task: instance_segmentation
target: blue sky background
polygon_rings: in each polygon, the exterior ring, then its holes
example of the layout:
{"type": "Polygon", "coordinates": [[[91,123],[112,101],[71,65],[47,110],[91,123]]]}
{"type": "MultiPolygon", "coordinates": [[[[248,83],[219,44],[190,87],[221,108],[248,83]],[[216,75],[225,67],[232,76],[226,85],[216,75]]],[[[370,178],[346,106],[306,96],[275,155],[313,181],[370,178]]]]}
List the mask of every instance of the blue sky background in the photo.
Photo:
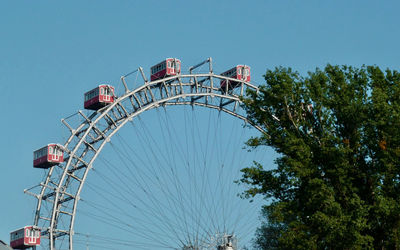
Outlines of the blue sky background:
{"type": "Polygon", "coordinates": [[[118,84],[120,76],[140,66],[148,73],[151,66],[167,57],[181,58],[184,70],[210,56],[214,59],[214,70],[219,73],[238,63],[252,66],[252,78],[257,85],[263,83],[262,76],[267,68],[279,66],[288,66],[303,73],[329,64],[344,64],[357,66],[374,64],[383,68],[400,69],[400,14],[400,1],[276,1],[264,0],[242,1],[233,0],[171,1],[119,1],[92,0],[88,1],[0,1],[0,102],[1,108],[0,129],[2,133],[0,143],[0,239],[8,242],[10,231],[31,222],[35,203],[33,198],[23,194],[23,189],[38,184],[43,173],[32,169],[32,151],[50,142],[63,141],[63,130],[59,120],[83,108],[83,93],[102,82],[118,84]]]}

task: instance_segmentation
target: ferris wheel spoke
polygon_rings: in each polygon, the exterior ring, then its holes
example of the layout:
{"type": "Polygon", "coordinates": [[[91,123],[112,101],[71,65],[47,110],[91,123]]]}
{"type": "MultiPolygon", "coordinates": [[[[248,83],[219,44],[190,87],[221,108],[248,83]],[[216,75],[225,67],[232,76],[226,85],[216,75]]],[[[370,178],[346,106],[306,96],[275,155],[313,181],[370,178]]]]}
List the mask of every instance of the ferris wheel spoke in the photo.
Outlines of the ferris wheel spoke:
{"type": "MultiPolygon", "coordinates": [[[[160,210],[160,208],[149,206],[148,202],[144,201],[143,197],[134,193],[132,189],[128,191],[127,192],[131,194],[133,198],[124,198],[125,201],[129,203],[134,209],[138,209],[137,205],[132,204],[132,200],[135,200],[139,202],[143,205],[145,206],[145,213],[150,213],[149,215],[154,218],[155,218],[160,221],[167,230],[168,231],[175,232],[176,237],[178,234],[175,229],[176,225],[170,221],[168,221],[160,210]]],[[[115,191],[117,192],[124,189],[124,187],[120,187],[120,184],[116,183],[112,183],[112,186],[116,189],[115,191]]],[[[150,197],[148,197],[152,200],[154,199],[150,197]]],[[[129,185],[127,184],[126,183],[125,187],[129,185]]],[[[105,180],[108,177],[104,177],[105,180]]]]}
{"type": "MultiPolygon", "coordinates": [[[[114,200],[105,197],[104,195],[103,198],[107,201],[107,204],[111,204],[113,208],[107,208],[99,204],[95,204],[95,206],[99,207],[103,207],[104,209],[108,209],[114,212],[116,213],[114,214],[122,214],[125,216],[130,218],[133,222],[133,223],[137,223],[141,225],[144,230],[152,232],[151,231],[144,223],[146,222],[143,219],[143,218],[133,216],[127,212],[120,208],[122,207],[114,205],[117,204],[114,200]]],[[[135,206],[135,209],[140,210],[142,213],[147,214],[148,214],[147,210],[144,210],[139,207],[135,206]]],[[[93,191],[97,193],[97,189],[93,191]]],[[[87,201],[86,201],[88,203],[92,203],[87,201]]],[[[164,228],[164,230],[166,229],[168,228],[164,228]]]]}
{"type": "MultiPolygon", "coordinates": [[[[100,220],[101,221],[108,225],[120,230],[123,232],[128,232],[132,234],[141,235],[143,238],[162,244],[162,242],[159,238],[155,237],[151,237],[155,233],[151,231],[145,231],[137,230],[137,226],[136,224],[134,225],[126,222],[126,221],[119,218],[114,215],[115,214],[120,214],[118,213],[112,213],[115,211],[107,211],[107,209],[101,209],[101,214],[97,214],[89,211],[80,211],[81,213],[93,218],[96,220],[100,220]]],[[[166,238],[167,236],[158,233],[160,233],[161,232],[157,232],[157,236],[161,237],[165,236],[166,238]]],[[[89,205],[93,208],[98,209],[98,206],[95,206],[89,205]]],[[[136,219],[134,223],[138,221],[136,219]]]]}
{"type": "MultiPolygon", "coordinates": [[[[175,206],[182,204],[182,202],[178,200],[174,200],[178,198],[176,198],[173,196],[167,194],[167,196],[166,197],[174,199],[172,201],[168,200],[169,205],[171,205],[172,202],[172,206],[176,208],[174,209],[177,210],[179,208],[175,206]]],[[[172,182],[176,184],[176,181],[173,174],[173,170],[172,173],[167,176],[170,176],[171,183],[172,182]]],[[[171,193],[170,192],[172,191],[168,188],[164,189],[166,188],[161,187],[161,191],[165,194],[165,192],[171,193]]],[[[157,157],[154,152],[156,151],[153,149],[152,148],[152,153],[155,159],[157,158],[157,157]]],[[[175,189],[178,189],[176,185],[175,184],[175,189]]],[[[159,163],[161,165],[162,165],[160,161],[159,163]]],[[[147,158],[150,160],[150,157],[147,158]]],[[[164,186],[167,187],[168,187],[168,185],[164,186]]],[[[157,145],[156,143],[155,145],[157,145]]],[[[146,134],[147,136],[147,133],[146,134]]],[[[142,135],[143,137],[143,134],[142,135]]]]}
{"type": "MultiPolygon", "coordinates": [[[[206,150],[202,150],[202,159],[200,159],[200,163],[202,163],[202,176],[201,181],[202,179],[202,184],[200,193],[203,197],[202,201],[204,205],[208,204],[205,198],[205,195],[210,198],[210,207],[207,207],[208,215],[213,222],[216,221],[216,214],[211,212],[211,211],[215,211],[215,196],[211,194],[212,190],[210,189],[207,190],[206,188],[211,186],[210,180],[212,180],[212,179],[211,175],[210,177],[211,171],[209,171],[210,166],[207,162],[207,156],[206,158],[207,152],[204,151],[206,150]],[[210,193],[205,193],[208,192],[210,193]]],[[[196,115],[195,113],[192,120],[194,122],[192,123],[195,130],[192,134],[197,135],[197,136],[196,140],[200,142],[200,148],[204,148],[203,145],[201,138],[202,134],[198,125],[199,121],[196,115]]],[[[213,228],[215,229],[217,225],[213,224],[213,228]]],[[[213,146],[217,145],[216,141],[213,146]]],[[[209,134],[209,128],[207,130],[209,134]]],[[[196,141],[193,142],[196,143],[196,141]]]]}
{"type": "MultiPolygon", "coordinates": [[[[222,206],[223,209],[222,214],[224,222],[224,225],[227,225],[227,218],[231,218],[229,213],[231,212],[234,207],[233,203],[235,197],[231,197],[227,199],[223,199],[222,197],[229,197],[228,193],[229,194],[230,194],[234,193],[232,189],[234,185],[233,183],[234,179],[232,178],[233,172],[225,171],[230,166],[234,166],[234,165],[236,161],[234,161],[236,154],[232,155],[228,162],[228,159],[227,150],[225,150],[224,160],[223,161],[228,163],[228,165],[229,166],[222,166],[221,169],[222,179],[220,185],[221,183],[221,202],[224,203],[222,206]],[[229,181],[231,183],[226,183],[229,181]]],[[[230,133],[229,140],[228,144],[231,145],[234,143],[232,140],[233,137],[242,138],[237,134],[237,130],[235,130],[232,126],[230,133]]],[[[237,145],[233,148],[238,148],[237,145]]],[[[228,229],[233,231],[233,228],[228,229]]],[[[237,140],[240,141],[242,140],[237,140]]]]}
{"type": "Polygon", "coordinates": [[[88,234],[76,233],[76,234],[85,239],[79,239],[83,246],[84,245],[94,246],[99,247],[103,246],[98,244],[100,243],[106,243],[110,249],[114,249],[112,247],[116,245],[123,246],[128,246],[132,247],[145,249],[149,249],[150,247],[165,248],[171,249],[172,247],[164,244],[156,245],[158,244],[141,243],[128,240],[124,239],[114,238],[102,235],[94,234],[88,234]],[[95,246],[94,244],[89,242],[91,238],[95,239],[97,244],[95,246]]]}
{"type": "MultiPolygon", "coordinates": [[[[197,166],[196,161],[201,162],[195,158],[192,159],[193,164],[187,164],[187,168],[188,174],[193,181],[190,183],[194,184],[190,186],[190,197],[194,197],[191,201],[192,204],[195,204],[196,207],[200,207],[200,211],[196,211],[195,218],[193,218],[195,222],[194,232],[193,234],[196,239],[208,237],[210,236],[212,229],[210,224],[207,229],[203,222],[210,221],[210,214],[206,215],[202,212],[204,207],[205,202],[204,195],[204,188],[198,184],[198,180],[204,178],[199,178],[200,175],[197,174],[196,167],[192,170],[190,166],[197,166]]],[[[185,117],[185,123],[186,141],[188,149],[189,147],[189,142],[188,138],[191,138],[187,135],[194,135],[193,130],[194,126],[193,119],[190,119],[189,115],[186,108],[184,113],[185,117]],[[188,126],[187,123],[191,123],[188,126]],[[191,130],[188,129],[190,126],[191,130]]],[[[193,147],[196,152],[196,144],[193,139],[193,147]]],[[[190,114],[194,114],[192,111],[190,114]]],[[[214,221],[212,219],[212,224],[214,221]]]]}
{"type": "MultiPolygon", "coordinates": [[[[187,200],[186,202],[187,197],[191,198],[192,196],[188,194],[185,187],[182,187],[182,183],[181,183],[179,178],[178,177],[177,179],[175,174],[172,176],[174,176],[173,180],[172,180],[175,185],[175,189],[177,190],[179,199],[181,200],[180,204],[188,204],[187,200]],[[183,189],[183,193],[182,191],[183,189]]],[[[173,137],[171,131],[167,131],[169,132],[167,133],[170,137],[169,141],[175,141],[171,138],[173,137]]],[[[187,213],[183,207],[182,205],[182,208],[181,208],[185,215],[187,213]]],[[[187,218],[184,218],[186,225],[187,218]]],[[[185,168],[186,167],[189,165],[185,164],[185,168]]],[[[188,158],[184,156],[183,156],[182,158],[188,158]]],[[[177,163],[173,163],[174,166],[177,163]]],[[[168,123],[168,122],[169,121],[165,122],[168,123]]],[[[190,177],[190,172],[189,175],[190,177]]]]}
{"type": "MultiPolygon", "coordinates": [[[[223,150],[217,149],[220,146],[218,130],[209,128],[206,137],[211,137],[213,142],[208,141],[207,145],[212,145],[211,148],[203,149],[203,154],[201,162],[204,162],[204,167],[201,171],[204,177],[200,178],[192,178],[196,175],[197,170],[191,167],[190,161],[186,159],[193,159],[194,162],[199,161],[188,155],[187,150],[183,153],[181,149],[179,154],[185,154],[177,158],[184,159],[189,164],[184,164],[187,171],[187,177],[192,180],[190,187],[185,189],[173,170],[169,176],[170,182],[174,184],[174,191],[168,188],[163,190],[168,190],[168,193],[164,192],[174,204],[180,204],[181,208],[175,208],[187,214],[192,214],[192,220],[198,228],[196,232],[187,235],[183,241],[194,242],[200,238],[208,238],[215,232],[225,231],[228,227],[225,216],[229,217],[230,213],[226,208],[229,208],[229,202],[223,199],[226,193],[230,193],[232,185],[227,185],[229,181],[234,180],[233,173],[224,170],[235,161],[235,154],[229,159],[223,150]],[[199,202],[203,197],[214,197],[210,207],[206,209],[211,215],[213,214],[216,219],[218,211],[222,211],[222,225],[215,224],[212,228],[205,229],[200,222],[206,219],[201,219],[204,213],[194,213],[193,204],[210,204],[210,202],[199,202]],[[210,179],[209,172],[211,165],[208,158],[218,158],[217,163],[217,180],[213,185],[207,181],[210,179]],[[202,191],[199,187],[198,179],[202,180],[202,191]],[[217,197],[211,190],[219,190],[217,197]],[[215,150],[224,153],[214,155],[215,150]],[[174,192],[177,193],[177,197],[170,195],[174,192]],[[191,204],[187,208],[182,204],[191,204]],[[229,189],[223,189],[226,185],[229,189]],[[212,187],[205,191],[206,187],[212,187]],[[203,227],[201,233],[199,227],[203,227]],[[196,190],[197,196],[193,195],[196,190]]],[[[136,176],[139,172],[141,176],[146,178],[146,182],[143,183],[144,179],[135,176],[131,170],[133,165],[137,165],[131,157],[135,152],[122,137],[116,136],[117,140],[124,147],[120,148],[111,143],[113,150],[127,170],[126,174],[118,178],[129,178],[126,176],[132,176],[130,183],[135,183],[145,189],[152,187],[162,186],[166,182],[161,181],[157,173],[161,171],[158,151],[162,151],[157,144],[149,143],[155,140],[149,132],[144,133],[138,132],[138,138],[142,136],[141,144],[149,144],[156,145],[156,147],[152,146],[146,158],[139,161],[146,164],[149,174],[143,173],[143,170],[138,169],[136,176]],[[152,179],[148,176],[155,176],[152,179]],[[152,157],[153,161],[149,161],[152,157]],[[158,179],[158,181],[153,180],[158,179]]],[[[185,225],[180,227],[182,232],[187,230],[187,225],[190,221],[189,216],[183,219],[185,225]]],[[[168,131],[166,141],[174,141],[174,131],[168,131]]],[[[220,120],[211,118],[211,113],[209,119],[216,124],[212,125],[216,128],[220,127],[220,120]]],[[[185,134],[188,127],[199,129],[198,127],[185,124],[185,134]]],[[[119,180],[124,184],[125,188],[129,187],[126,182],[119,180]]],[[[230,133],[230,137],[236,133],[233,129],[230,133]]],[[[171,119],[166,116],[159,119],[171,119]]],[[[117,169],[114,165],[109,169],[117,169]]],[[[142,128],[141,131],[149,130],[146,128],[142,128]]],[[[136,197],[133,199],[140,199],[140,197],[136,197]]],[[[196,116],[192,121],[197,120],[196,116]]],[[[199,145],[203,141],[199,140],[199,145]]],[[[232,144],[229,140],[227,144],[232,144]]],[[[176,141],[172,143],[179,144],[176,141]]],[[[133,192],[131,190],[124,192],[133,192]]],[[[212,221],[218,221],[213,218],[212,221]]],[[[192,144],[196,144],[195,140],[192,144]]],[[[185,142],[187,146],[189,142],[185,142]]],[[[175,156],[171,158],[177,159],[175,156]]],[[[173,165],[177,164],[174,161],[173,165]]],[[[203,209],[200,206],[199,210],[203,209]]],[[[209,215],[208,217],[214,217],[209,215]]],[[[197,124],[197,122],[192,123],[197,124]]]]}
{"type": "MultiPolygon", "coordinates": [[[[94,205],[90,203],[92,202],[85,201],[85,203],[89,203],[94,208],[102,208],[102,212],[107,214],[107,216],[100,216],[103,218],[114,218],[113,214],[112,212],[114,212],[114,214],[123,215],[126,217],[124,218],[129,218],[135,226],[133,227],[136,229],[138,228],[137,225],[141,225],[144,230],[140,230],[140,235],[142,231],[151,231],[145,225],[141,218],[138,218],[131,215],[128,212],[124,211],[119,207],[114,206],[114,208],[112,209],[108,207],[105,207],[101,205],[97,204],[94,205]],[[105,212],[109,210],[110,212],[105,212]]],[[[105,198],[107,202],[107,204],[116,204],[111,200],[105,198]]],[[[117,221],[123,224],[126,224],[128,220],[121,221],[117,221]]],[[[161,232],[157,234],[161,235],[161,232]]],[[[117,218],[115,218],[115,219],[119,219],[117,218]]],[[[170,231],[165,231],[168,232],[170,231]]]]}
{"type": "MultiPolygon", "coordinates": [[[[196,144],[200,148],[201,154],[200,153],[201,158],[196,161],[201,164],[201,170],[202,168],[201,174],[197,175],[196,172],[197,169],[194,170],[195,174],[194,175],[198,177],[194,181],[194,189],[197,197],[200,203],[200,208],[202,211],[205,210],[207,211],[206,217],[204,221],[211,222],[211,224],[207,227],[209,227],[205,232],[206,235],[212,234],[216,225],[214,224],[216,220],[214,214],[211,212],[213,208],[209,206],[210,201],[207,202],[205,198],[207,191],[206,187],[207,187],[206,183],[209,179],[205,175],[208,166],[206,156],[207,154],[205,148],[202,146],[203,144],[202,140],[196,135],[200,135],[197,119],[194,112],[191,121],[192,121],[191,126],[193,128],[192,133],[194,135],[193,146],[196,151],[196,144]],[[199,188],[198,179],[202,180],[202,183],[199,188]]],[[[203,220],[202,212],[198,214],[197,222],[203,220]]],[[[213,196],[209,196],[212,201],[215,198],[211,198],[213,196]]],[[[197,164],[194,166],[198,166],[197,164]]],[[[207,186],[210,187],[210,185],[207,186]]]]}
{"type": "MultiPolygon", "coordinates": [[[[128,198],[123,198],[125,201],[131,205],[133,209],[140,210],[141,208],[136,205],[132,204],[131,200],[137,200],[138,202],[146,204],[141,197],[137,196],[130,199],[128,198]]],[[[145,212],[147,213],[151,213],[148,215],[152,216],[149,218],[157,218],[161,219],[157,212],[157,211],[154,210],[150,208],[146,208],[145,212]]],[[[171,225],[163,225],[170,230],[169,228],[173,226],[171,225]]],[[[113,184],[111,184],[115,186],[117,185],[113,184]]],[[[163,224],[165,224],[164,222],[163,224]]]]}
{"type": "MultiPolygon", "coordinates": [[[[187,167],[186,170],[190,170],[186,173],[190,180],[190,185],[183,187],[180,179],[176,175],[175,181],[176,185],[175,186],[177,190],[177,194],[181,201],[182,208],[181,209],[184,216],[185,225],[187,232],[189,238],[193,238],[196,236],[189,233],[188,222],[189,218],[185,217],[187,213],[192,221],[193,219],[193,210],[189,211],[185,211],[184,205],[193,204],[194,200],[193,199],[193,195],[190,194],[190,190],[192,189],[192,184],[196,181],[191,174],[190,168],[190,164],[183,164],[187,167]],[[189,194],[187,191],[187,187],[189,187],[189,194]],[[184,201],[183,196],[186,196],[185,200],[184,201]]],[[[171,119],[166,111],[164,112],[165,116],[165,123],[168,131],[167,135],[169,136],[168,141],[172,141],[175,145],[183,145],[175,139],[179,137],[175,130],[171,129],[173,127],[170,125],[171,119]]],[[[183,162],[189,162],[188,151],[183,149],[180,147],[178,151],[183,162]]],[[[184,125],[185,129],[187,126],[185,120],[184,125]]]]}

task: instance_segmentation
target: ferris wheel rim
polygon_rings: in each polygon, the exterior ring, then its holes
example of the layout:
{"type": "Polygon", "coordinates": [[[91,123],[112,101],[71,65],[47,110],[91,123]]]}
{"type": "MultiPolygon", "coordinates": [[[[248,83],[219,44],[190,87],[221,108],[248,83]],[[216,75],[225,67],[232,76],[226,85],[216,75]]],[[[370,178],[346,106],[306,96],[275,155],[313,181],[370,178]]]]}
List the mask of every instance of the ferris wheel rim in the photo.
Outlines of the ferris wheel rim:
{"type": "MultiPolygon", "coordinates": [[[[79,196],[85,184],[86,178],[93,163],[101,152],[104,147],[111,139],[126,123],[142,113],[150,110],[173,105],[199,106],[224,112],[237,118],[242,120],[263,133],[262,129],[249,121],[246,117],[241,115],[234,110],[227,109],[223,106],[218,106],[205,102],[191,101],[178,101],[171,103],[168,101],[190,98],[218,98],[222,100],[230,101],[236,103],[241,103],[240,97],[244,95],[242,90],[242,95],[232,95],[228,92],[222,93],[218,93],[219,89],[212,86],[212,82],[215,79],[219,80],[223,79],[228,80],[233,80],[230,78],[218,75],[211,72],[207,74],[195,74],[179,75],[146,83],[131,91],[127,92],[113,103],[96,112],[93,112],[91,116],[85,118],[85,120],[75,129],[70,128],[71,134],[65,143],[64,146],[69,156],[65,166],[61,166],[63,173],[59,180],[56,190],[53,190],[55,201],[51,212],[50,225],[47,231],[49,238],[50,249],[54,249],[55,233],[57,232],[69,236],[69,250],[73,249],[73,239],[77,205],[80,198],[79,196]],[[74,157],[80,157],[75,155],[81,145],[87,143],[85,140],[94,127],[115,108],[128,98],[132,98],[138,93],[147,89],[156,88],[154,87],[163,83],[165,87],[167,81],[171,82],[176,81],[178,87],[186,86],[199,87],[193,82],[183,82],[182,79],[194,80],[203,77],[210,78],[211,86],[207,86],[207,92],[185,93],[176,94],[156,101],[153,95],[151,102],[147,103],[145,107],[140,107],[122,120],[113,128],[111,133],[107,135],[101,140],[100,145],[95,153],[87,164],[83,177],[80,182],[77,192],[72,198],[73,202],[73,212],[72,212],[68,230],[61,230],[57,229],[57,222],[58,220],[57,213],[60,213],[60,208],[57,208],[59,197],[66,195],[65,191],[60,191],[68,188],[68,182],[64,187],[64,182],[67,177],[69,171],[74,157]],[[78,135],[87,124],[89,126],[82,136],[78,135]],[[78,142],[74,144],[72,140],[76,137],[80,138],[78,142]],[[72,150],[69,150],[67,146],[74,145],[72,150]]],[[[48,171],[45,183],[43,183],[41,191],[38,197],[38,203],[36,209],[34,225],[38,226],[40,218],[41,204],[45,196],[45,192],[49,189],[48,182],[52,176],[55,166],[48,171]]],[[[241,83],[242,88],[258,90],[256,86],[241,80],[235,80],[241,83]]],[[[85,115],[79,111],[81,115],[85,115]]]]}

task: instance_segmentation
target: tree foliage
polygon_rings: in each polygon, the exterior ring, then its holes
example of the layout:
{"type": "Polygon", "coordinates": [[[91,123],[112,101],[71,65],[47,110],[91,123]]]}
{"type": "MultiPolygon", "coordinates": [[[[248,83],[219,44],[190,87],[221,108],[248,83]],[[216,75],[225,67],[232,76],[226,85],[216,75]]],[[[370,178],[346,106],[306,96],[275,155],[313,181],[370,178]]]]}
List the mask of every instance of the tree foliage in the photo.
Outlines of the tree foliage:
{"type": "Polygon", "coordinates": [[[276,161],[277,169],[267,170],[257,163],[242,170],[243,174],[240,182],[250,187],[244,194],[249,197],[261,194],[270,202],[262,210],[265,220],[258,230],[255,242],[257,248],[266,249],[400,249],[400,72],[388,70],[384,71],[375,66],[357,68],[346,66],[335,66],[327,65],[324,70],[318,69],[304,77],[288,68],[281,67],[267,71],[265,75],[266,85],[260,87],[258,92],[251,90],[243,101],[250,121],[264,129],[265,133],[257,137],[251,138],[247,143],[250,147],[269,146],[273,148],[280,154],[276,161]]]}

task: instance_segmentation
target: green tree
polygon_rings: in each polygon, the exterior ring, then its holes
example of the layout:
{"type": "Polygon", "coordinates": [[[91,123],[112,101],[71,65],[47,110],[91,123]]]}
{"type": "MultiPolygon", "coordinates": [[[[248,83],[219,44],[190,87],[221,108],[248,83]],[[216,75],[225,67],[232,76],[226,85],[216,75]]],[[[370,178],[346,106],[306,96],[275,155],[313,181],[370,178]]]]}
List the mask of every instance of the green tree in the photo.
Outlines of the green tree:
{"type": "Polygon", "coordinates": [[[335,66],[327,65],[324,70],[317,69],[304,77],[288,68],[281,67],[267,71],[265,75],[266,85],[260,87],[258,92],[249,92],[243,101],[250,121],[264,129],[265,133],[257,137],[252,138],[246,143],[251,147],[269,146],[275,149],[279,156],[276,160],[276,169],[266,170],[258,163],[242,170],[243,174],[240,183],[248,185],[245,197],[263,195],[268,201],[261,212],[265,220],[257,232],[255,246],[260,249],[400,249],[400,72],[388,70],[384,72],[375,66],[357,68],[346,66],[335,66]]]}

